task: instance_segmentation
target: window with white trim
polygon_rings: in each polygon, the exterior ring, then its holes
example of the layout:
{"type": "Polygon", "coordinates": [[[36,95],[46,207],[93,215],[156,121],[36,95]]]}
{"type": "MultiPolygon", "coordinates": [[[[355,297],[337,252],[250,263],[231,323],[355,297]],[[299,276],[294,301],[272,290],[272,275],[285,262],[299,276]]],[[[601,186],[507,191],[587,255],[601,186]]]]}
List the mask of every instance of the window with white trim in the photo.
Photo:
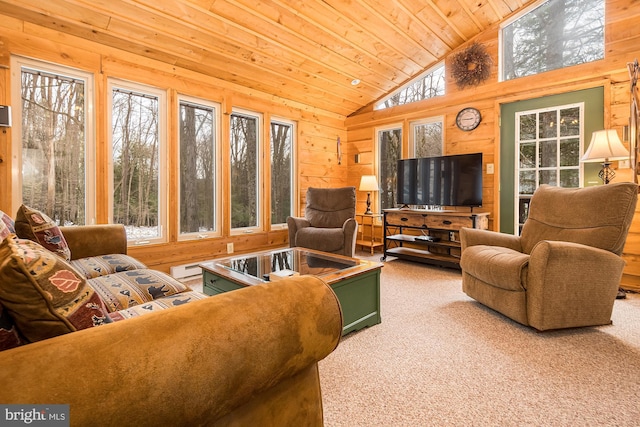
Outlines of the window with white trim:
{"type": "Polygon", "coordinates": [[[13,146],[19,167],[14,172],[13,180],[15,184],[12,202],[14,213],[22,203],[42,211],[61,225],[80,225],[95,223],[95,138],[92,118],[87,113],[93,110],[93,76],[75,69],[19,57],[12,57],[11,69],[20,75],[13,75],[13,98],[20,101],[20,106],[14,112],[13,146]]]}
{"type": "Polygon", "coordinates": [[[111,176],[110,209],[111,222],[126,225],[128,241],[142,244],[166,241],[167,195],[166,156],[166,93],[156,88],[117,80],[109,80],[110,105],[109,128],[111,132],[111,166],[109,171],[111,176]]]}
{"type": "Polygon", "coordinates": [[[505,22],[501,25],[500,38],[501,49],[500,64],[500,76],[503,81],[603,59],[604,53],[605,0],[546,0],[505,22]]]}
{"type": "Polygon", "coordinates": [[[441,156],[444,154],[443,119],[443,117],[436,117],[410,122],[410,132],[409,149],[414,158],[441,156]]]}
{"type": "Polygon", "coordinates": [[[183,96],[179,96],[179,231],[180,239],[187,239],[212,237],[220,235],[220,183],[218,159],[220,158],[219,135],[219,105],[204,100],[183,96]]]}
{"type": "Polygon", "coordinates": [[[374,109],[378,110],[406,104],[444,95],[445,93],[445,68],[443,62],[431,68],[376,104],[374,109]]]}

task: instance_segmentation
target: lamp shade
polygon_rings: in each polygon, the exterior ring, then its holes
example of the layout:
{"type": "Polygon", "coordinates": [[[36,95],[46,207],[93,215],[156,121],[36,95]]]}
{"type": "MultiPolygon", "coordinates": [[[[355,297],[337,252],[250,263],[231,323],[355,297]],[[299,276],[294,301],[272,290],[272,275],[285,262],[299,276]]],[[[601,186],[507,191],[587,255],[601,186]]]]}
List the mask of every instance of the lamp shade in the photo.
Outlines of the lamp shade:
{"type": "Polygon", "coordinates": [[[363,175],[360,182],[359,189],[361,191],[365,191],[369,192],[374,191],[378,191],[379,189],[377,179],[375,175],[363,175]]]}
{"type": "Polygon", "coordinates": [[[593,132],[591,141],[585,153],[581,159],[584,162],[591,162],[615,160],[622,160],[629,157],[629,152],[624,146],[620,140],[616,131],[614,130],[601,130],[593,132]]]}

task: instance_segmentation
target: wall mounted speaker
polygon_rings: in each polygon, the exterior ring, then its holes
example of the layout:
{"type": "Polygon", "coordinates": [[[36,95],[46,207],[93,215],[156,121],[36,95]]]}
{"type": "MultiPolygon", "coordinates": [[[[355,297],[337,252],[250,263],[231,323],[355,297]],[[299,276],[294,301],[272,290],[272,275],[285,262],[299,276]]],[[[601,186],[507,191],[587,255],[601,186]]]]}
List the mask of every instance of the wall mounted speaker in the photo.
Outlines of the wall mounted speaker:
{"type": "Polygon", "coordinates": [[[0,105],[0,126],[6,127],[10,127],[11,125],[11,108],[10,106],[6,106],[0,105]]]}

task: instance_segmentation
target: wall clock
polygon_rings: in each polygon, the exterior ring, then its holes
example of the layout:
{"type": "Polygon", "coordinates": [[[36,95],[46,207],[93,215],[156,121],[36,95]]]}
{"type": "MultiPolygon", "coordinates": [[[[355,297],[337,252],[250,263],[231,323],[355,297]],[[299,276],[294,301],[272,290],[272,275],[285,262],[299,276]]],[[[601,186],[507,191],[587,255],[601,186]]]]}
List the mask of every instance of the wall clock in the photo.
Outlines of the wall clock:
{"type": "Polygon", "coordinates": [[[475,108],[469,107],[461,110],[458,114],[456,118],[456,124],[458,128],[464,131],[470,131],[476,128],[480,124],[481,120],[481,116],[480,111],[475,108]]]}

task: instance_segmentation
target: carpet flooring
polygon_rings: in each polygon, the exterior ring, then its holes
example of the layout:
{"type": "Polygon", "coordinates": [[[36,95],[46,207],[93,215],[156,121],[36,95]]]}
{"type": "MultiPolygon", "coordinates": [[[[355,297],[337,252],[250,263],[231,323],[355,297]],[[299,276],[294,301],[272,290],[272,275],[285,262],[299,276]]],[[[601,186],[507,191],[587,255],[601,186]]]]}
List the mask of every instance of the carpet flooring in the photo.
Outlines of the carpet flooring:
{"type": "MultiPolygon", "coordinates": [[[[384,265],[381,275],[381,324],[348,335],[342,339],[337,349],[319,364],[326,427],[406,426],[640,426],[640,296],[634,294],[615,302],[612,325],[541,333],[518,324],[468,298],[462,291],[460,272],[390,258],[384,265]]],[[[378,260],[380,255],[369,256],[358,253],[358,257],[378,260]]]]}

